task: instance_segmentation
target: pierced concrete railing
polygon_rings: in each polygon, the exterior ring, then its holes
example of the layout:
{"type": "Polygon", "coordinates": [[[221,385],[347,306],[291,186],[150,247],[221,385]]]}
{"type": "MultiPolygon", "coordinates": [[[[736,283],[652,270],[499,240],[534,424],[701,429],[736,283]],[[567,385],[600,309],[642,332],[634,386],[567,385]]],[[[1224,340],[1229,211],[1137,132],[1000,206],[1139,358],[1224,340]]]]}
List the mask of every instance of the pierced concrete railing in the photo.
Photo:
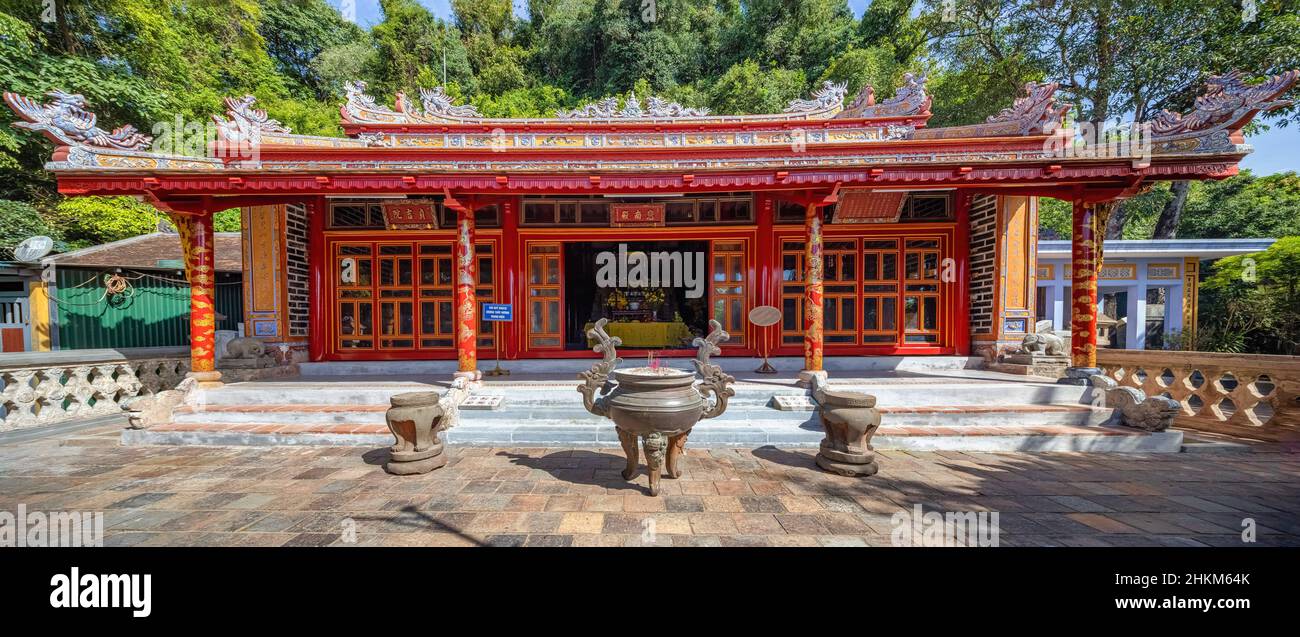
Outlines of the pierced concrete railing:
{"type": "Polygon", "coordinates": [[[1271,441],[1300,441],[1300,357],[1169,351],[1146,351],[1101,349],[1098,353],[1098,366],[1121,385],[1140,389],[1150,396],[1162,395],[1178,401],[1182,411],[1173,422],[1178,427],[1271,441]]]}
{"type": "Polygon", "coordinates": [[[125,402],[138,396],[145,396],[176,387],[189,371],[189,347],[161,348],[78,350],[0,355],[0,405],[3,415],[0,432],[56,423],[76,419],[123,413],[125,402]]]}

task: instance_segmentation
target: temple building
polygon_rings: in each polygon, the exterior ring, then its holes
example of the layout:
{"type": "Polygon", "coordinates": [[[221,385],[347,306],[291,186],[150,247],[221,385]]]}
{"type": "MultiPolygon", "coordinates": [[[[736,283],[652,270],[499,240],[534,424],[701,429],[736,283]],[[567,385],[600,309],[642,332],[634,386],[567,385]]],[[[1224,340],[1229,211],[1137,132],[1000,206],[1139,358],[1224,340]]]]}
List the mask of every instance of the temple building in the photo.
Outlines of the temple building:
{"type": "Polygon", "coordinates": [[[1113,204],[1161,180],[1220,179],[1233,175],[1249,150],[1240,131],[1257,113],[1278,107],[1299,74],[1291,72],[1251,84],[1235,74],[1213,78],[1191,114],[1164,113],[1125,145],[1080,146],[1063,122],[1071,106],[1055,100],[1056,83],[1028,84],[1023,97],[984,123],[932,129],[924,76],[907,75],[892,97],[876,102],[871,86],[852,97],[834,83],[772,115],[718,115],[653,98],[611,98],[545,119],[492,119],[451,101],[441,88],[421,90],[418,101],[399,93],[390,108],[351,82],[341,112],[344,138],[297,135],[256,107],[252,98],[227,98],[217,140],[203,157],[161,153],[135,128],[101,129],[81,96],[55,91],[44,101],[5,93],[23,128],[42,131],[57,145],[49,165],[63,195],[130,195],[152,203],[170,215],[180,232],[191,289],[192,368],[200,380],[214,381],[213,212],[242,208],[245,331],[312,361],[456,359],[461,375],[476,376],[480,357],[513,359],[591,357],[588,325],[606,317],[624,355],[686,355],[714,318],[731,334],[721,356],[800,356],[806,372],[820,372],[825,356],[993,354],[1018,344],[1042,314],[1037,252],[1037,198],[1047,196],[1074,202],[1070,258],[1051,274],[1068,288],[1068,315],[1074,367],[1095,368],[1101,230],[1113,204]],[[750,311],[763,305],[780,309],[779,320],[764,328],[749,322],[750,311]],[[485,321],[481,304],[508,305],[509,321],[485,321]]]}

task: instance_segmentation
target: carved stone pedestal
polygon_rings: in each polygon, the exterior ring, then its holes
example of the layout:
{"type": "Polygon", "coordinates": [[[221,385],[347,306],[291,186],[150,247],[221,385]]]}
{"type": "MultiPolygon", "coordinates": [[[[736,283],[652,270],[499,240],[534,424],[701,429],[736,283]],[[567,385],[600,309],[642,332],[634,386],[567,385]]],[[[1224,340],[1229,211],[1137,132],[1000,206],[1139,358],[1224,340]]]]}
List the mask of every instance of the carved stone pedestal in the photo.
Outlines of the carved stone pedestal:
{"type": "Polygon", "coordinates": [[[446,464],[447,459],[443,451],[443,444],[438,437],[444,413],[439,404],[440,396],[435,392],[410,392],[392,396],[390,409],[386,413],[387,423],[397,442],[390,448],[391,458],[384,468],[390,473],[397,475],[409,475],[426,473],[446,464]]]}
{"type": "Polygon", "coordinates": [[[869,476],[879,472],[870,440],[881,423],[880,413],[875,408],[876,398],[871,395],[855,392],[834,391],[819,389],[815,397],[820,404],[819,413],[825,434],[815,459],[818,466],[832,473],[848,476],[869,476]]]}
{"type": "Polygon", "coordinates": [[[1070,356],[1031,353],[1029,354],[1013,354],[1005,356],[1002,363],[1006,365],[1023,366],[1029,375],[1058,379],[1063,378],[1071,361],[1070,356]]]}

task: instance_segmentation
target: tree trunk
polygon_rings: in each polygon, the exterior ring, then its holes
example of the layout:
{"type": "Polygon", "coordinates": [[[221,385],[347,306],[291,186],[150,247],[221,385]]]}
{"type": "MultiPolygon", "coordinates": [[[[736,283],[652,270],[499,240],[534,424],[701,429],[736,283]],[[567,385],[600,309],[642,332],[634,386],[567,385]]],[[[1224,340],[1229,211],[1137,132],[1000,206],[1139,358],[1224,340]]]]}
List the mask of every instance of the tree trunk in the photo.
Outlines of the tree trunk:
{"type": "Polygon", "coordinates": [[[1181,180],[1172,182],[1171,187],[1172,198],[1163,209],[1158,219],[1153,235],[1153,239],[1171,239],[1175,238],[1180,219],[1190,188],[1191,181],[1181,180]]]}
{"type": "Polygon", "coordinates": [[[1128,211],[1124,201],[1117,203],[1112,211],[1103,235],[1105,239],[1123,239],[1123,231],[1127,221],[1128,211]]]}

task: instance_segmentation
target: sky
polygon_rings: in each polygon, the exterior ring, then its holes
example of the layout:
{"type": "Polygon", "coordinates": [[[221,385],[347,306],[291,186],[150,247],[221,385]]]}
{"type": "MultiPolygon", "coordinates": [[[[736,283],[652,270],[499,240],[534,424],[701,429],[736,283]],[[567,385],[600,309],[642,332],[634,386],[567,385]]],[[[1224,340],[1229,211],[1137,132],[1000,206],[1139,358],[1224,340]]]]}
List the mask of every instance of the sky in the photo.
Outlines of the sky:
{"type": "MultiPolygon", "coordinates": [[[[1285,128],[1271,126],[1269,131],[1248,138],[1247,142],[1256,150],[1241,162],[1241,166],[1259,175],[1263,175],[1290,170],[1300,171],[1300,151],[1300,126],[1292,125],[1285,128]]],[[[378,0],[328,0],[341,9],[350,2],[356,8],[356,23],[368,27],[379,21],[381,14],[378,0]]],[[[451,19],[450,0],[417,0],[436,15],[445,19],[451,19]]],[[[861,15],[871,0],[849,0],[849,5],[857,17],[861,15]]],[[[516,15],[527,16],[527,0],[514,0],[516,15]]]]}

